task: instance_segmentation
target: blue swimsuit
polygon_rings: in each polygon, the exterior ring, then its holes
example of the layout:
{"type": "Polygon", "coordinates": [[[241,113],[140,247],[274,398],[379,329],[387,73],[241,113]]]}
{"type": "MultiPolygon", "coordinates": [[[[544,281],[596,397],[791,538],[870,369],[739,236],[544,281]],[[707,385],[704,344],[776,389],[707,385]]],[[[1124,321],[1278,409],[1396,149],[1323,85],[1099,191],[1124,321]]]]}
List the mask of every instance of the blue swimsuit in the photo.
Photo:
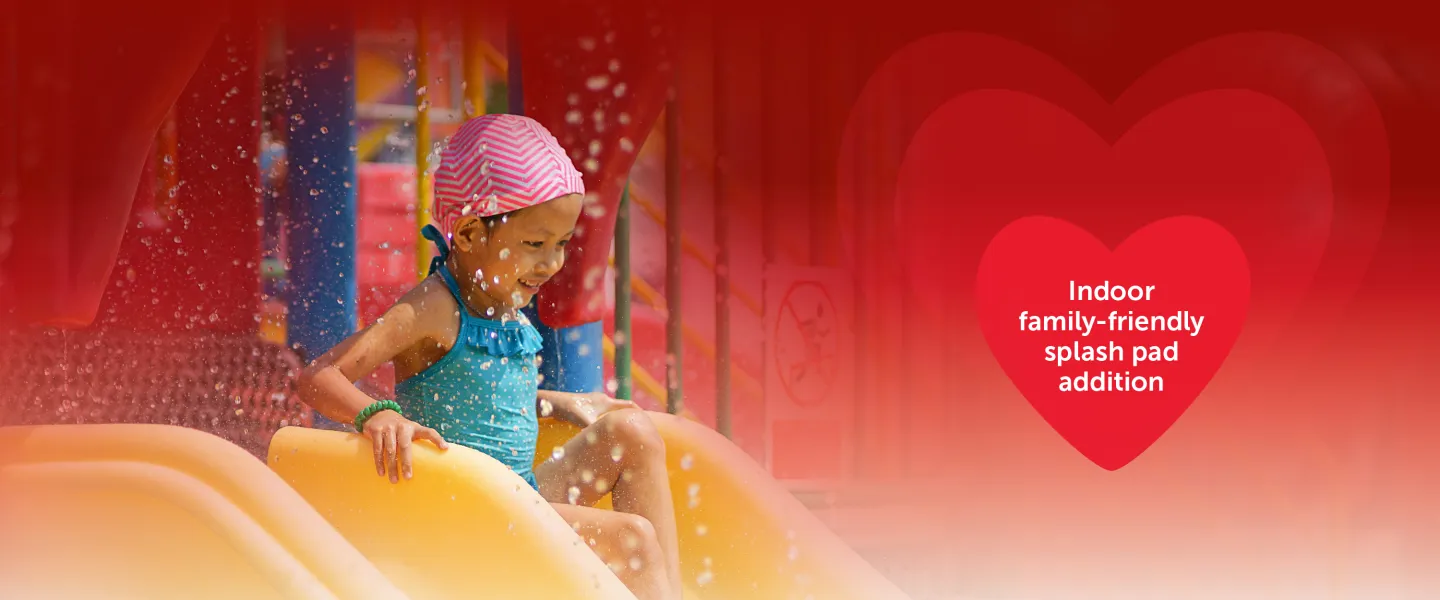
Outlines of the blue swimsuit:
{"type": "Polygon", "coordinates": [[[538,435],[536,408],[539,378],[536,357],[542,346],[541,335],[522,315],[518,321],[501,322],[472,315],[464,302],[457,282],[444,265],[449,249],[437,230],[432,226],[425,228],[424,235],[439,246],[440,256],[432,261],[430,273],[439,272],[459,306],[460,332],[451,349],[443,358],[423,371],[396,385],[396,400],[410,419],[436,430],[447,440],[485,453],[509,467],[538,490],[532,467],[538,435]]]}

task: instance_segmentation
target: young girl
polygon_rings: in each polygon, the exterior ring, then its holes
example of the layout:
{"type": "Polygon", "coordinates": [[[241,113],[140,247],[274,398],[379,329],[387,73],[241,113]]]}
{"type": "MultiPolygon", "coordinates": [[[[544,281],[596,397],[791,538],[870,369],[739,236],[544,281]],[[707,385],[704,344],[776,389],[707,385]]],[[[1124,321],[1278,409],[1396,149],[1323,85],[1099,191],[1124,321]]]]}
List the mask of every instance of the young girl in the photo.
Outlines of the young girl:
{"type": "Polygon", "coordinates": [[[307,367],[300,386],[305,402],[330,419],[351,423],[373,443],[376,470],[394,482],[411,478],[411,444],[424,438],[444,450],[448,439],[490,455],[523,476],[582,535],[639,599],[679,598],[681,593],[676,527],[662,441],[643,410],[601,394],[571,394],[538,390],[539,334],[519,311],[561,267],[583,205],[583,180],[553,136],[536,121],[513,115],[488,115],[469,120],[452,139],[436,173],[434,216],[441,228],[427,227],[424,234],[440,248],[429,277],[401,298],[379,321],[355,334],[307,367]],[[537,416],[552,416],[576,423],[584,431],[531,472],[538,434],[537,416]],[[397,402],[375,401],[353,385],[386,361],[394,361],[397,402]],[[590,507],[607,492],[612,493],[614,512],[590,507]]]}

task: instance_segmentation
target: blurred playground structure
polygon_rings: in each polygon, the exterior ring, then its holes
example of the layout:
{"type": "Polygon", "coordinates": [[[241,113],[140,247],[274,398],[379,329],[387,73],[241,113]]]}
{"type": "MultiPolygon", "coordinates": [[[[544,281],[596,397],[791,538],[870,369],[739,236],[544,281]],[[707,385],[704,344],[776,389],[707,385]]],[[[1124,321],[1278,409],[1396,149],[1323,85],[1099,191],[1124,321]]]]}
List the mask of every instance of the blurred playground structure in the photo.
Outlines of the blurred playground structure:
{"type": "MultiPolygon", "coordinates": [[[[139,595],[221,591],[255,597],[449,597],[467,580],[522,597],[624,597],[628,594],[553,514],[536,509],[485,456],[422,456],[415,485],[395,492],[369,473],[354,436],[310,429],[321,424],[295,396],[294,379],[302,363],[373,320],[422,277],[433,250],[417,233],[429,219],[430,169],[446,137],[465,119],[488,112],[523,112],[540,120],[571,150],[592,194],[568,266],[531,307],[546,334],[545,386],[573,391],[606,391],[660,413],[673,468],[688,597],[902,597],[817,520],[795,496],[843,485],[856,474],[854,277],[839,268],[839,221],[834,197],[743,187],[730,171],[809,168],[814,152],[763,163],[726,121],[758,118],[772,108],[731,93],[724,81],[734,69],[784,78],[747,49],[716,46],[705,57],[678,53],[660,15],[609,15],[600,7],[539,26],[484,10],[422,6],[347,18],[203,11],[152,21],[150,31],[108,32],[93,14],[73,34],[96,45],[118,36],[132,44],[124,63],[97,60],[96,91],[139,84],[138,68],[152,69],[158,93],[117,101],[105,114],[130,115],[133,127],[103,151],[135,154],[107,168],[135,167],[89,199],[126,224],[108,256],[103,239],[72,253],[108,279],[41,282],[22,298],[22,319],[49,326],[8,329],[0,358],[7,380],[0,399],[0,523],[12,541],[0,553],[0,577],[37,596],[110,590],[139,595]],[[410,555],[376,543],[367,513],[406,516],[416,543],[410,555]],[[185,18],[207,24],[170,39],[163,36],[185,18]],[[109,508],[82,520],[88,492],[109,508]],[[67,580],[61,572],[79,562],[92,577],[67,580]],[[161,537],[191,544],[181,553],[161,537]]],[[[44,254],[30,230],[15,226],[14,259],[44,254]]],[[[363,383],[376,398],[393,393],[393,376],[384,370],[363,383]]],[[[32,34],[8,28],[7,44],[25,44],[32,34]]],[[[54,220],[96,218],[68,206],[54,220]]],[[[550,425],[542,446],[565,429],[550,425]]]]}

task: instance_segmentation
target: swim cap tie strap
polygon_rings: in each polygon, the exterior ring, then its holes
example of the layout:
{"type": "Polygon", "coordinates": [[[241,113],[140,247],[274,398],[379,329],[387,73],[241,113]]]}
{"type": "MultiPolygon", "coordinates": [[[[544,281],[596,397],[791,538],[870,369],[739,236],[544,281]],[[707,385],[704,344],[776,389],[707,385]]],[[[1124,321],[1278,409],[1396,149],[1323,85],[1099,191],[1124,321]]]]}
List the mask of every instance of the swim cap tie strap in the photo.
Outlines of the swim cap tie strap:
{"type": "Polygon", "coordinates": [[[424,237],[432,241],[436,246],[440,255],[432,259],[428,274],[432,274],[444,264],[448,257],[449,253],[448,245],[440,231],[433,224],[424,226],[421,233],[424,237]]]}

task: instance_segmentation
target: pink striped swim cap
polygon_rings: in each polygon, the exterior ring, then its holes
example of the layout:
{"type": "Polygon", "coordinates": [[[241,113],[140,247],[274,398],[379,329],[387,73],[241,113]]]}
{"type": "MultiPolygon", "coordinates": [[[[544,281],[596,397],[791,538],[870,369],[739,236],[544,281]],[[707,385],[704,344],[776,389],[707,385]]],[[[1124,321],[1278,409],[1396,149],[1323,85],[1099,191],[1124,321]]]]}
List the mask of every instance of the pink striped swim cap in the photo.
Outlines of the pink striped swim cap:
{"type": "Polygon", "coordinates": [[[535,120],[522,116],[506,114],[488,114],[467,121],[451,139],[442,154],[441,162],[435,174],[435,199],[431,214],[448,240],[456,221],[465,216],[487,217],[514,211],[567,195],[584,193],[583,178],[554,136],[535,120]]]}

